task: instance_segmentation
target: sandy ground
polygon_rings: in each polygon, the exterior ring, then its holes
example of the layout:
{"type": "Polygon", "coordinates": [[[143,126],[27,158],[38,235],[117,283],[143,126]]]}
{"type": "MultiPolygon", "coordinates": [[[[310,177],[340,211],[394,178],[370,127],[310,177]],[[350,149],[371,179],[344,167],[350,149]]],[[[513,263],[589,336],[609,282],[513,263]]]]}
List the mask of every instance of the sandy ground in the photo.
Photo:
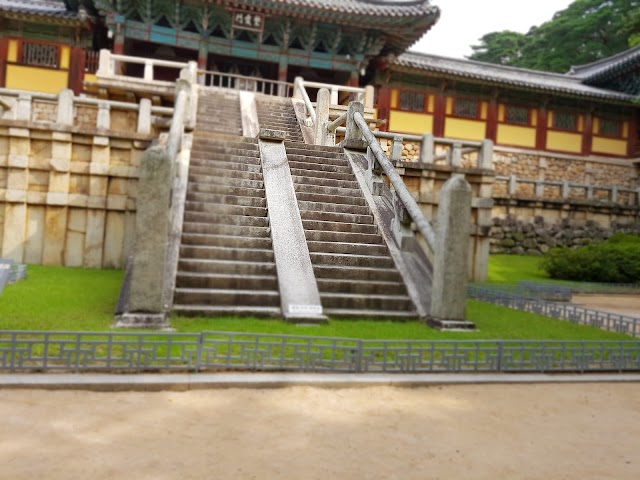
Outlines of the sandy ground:
{"type": "Polygon", "coordinates": [[[274,390],[219,390],[150,393],[11,390],[0,391],[0,479],[218,479],[474,479],[640,479],[640,384],[567,384],[561,385],[512,385],[454,386],[405,389],[387,387],[335,390],[297,387],[274,390]]]}
{"type": "Polygon", "coordinates": [[[640,318],[640,296],[636,295],[611,295],[589,294],[572,295],[572,303],[588,308],[614,313],[632,316],[640,318]]]}

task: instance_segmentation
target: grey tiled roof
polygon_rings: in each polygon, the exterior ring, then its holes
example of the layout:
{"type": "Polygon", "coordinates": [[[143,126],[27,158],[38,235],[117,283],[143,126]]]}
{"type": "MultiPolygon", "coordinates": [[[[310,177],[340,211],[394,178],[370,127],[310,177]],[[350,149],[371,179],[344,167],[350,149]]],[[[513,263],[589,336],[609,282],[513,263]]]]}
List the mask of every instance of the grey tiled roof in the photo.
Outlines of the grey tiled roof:
{"type": "Polygon", "coordinates": [[[430,0],[276,0],[268,1],[261,2],[277,8],[278,4],[284,8],[291,7],[296,7],[338,13],[348,13],[360,15],[366,15],[391,17],[398,16],[404,17],[432,13],[439,10],[430,4],[430,0]]]}
{"type": "Polygon", "coordinates": [[[492,84],[498,86],[502,85],[527,90],[556,94],[566,96],[583,97],[602,100],[627,103],[633,101],[636,97],[626,94],[594,87],[582,83],[582,79],[576,76],[524,69],[468,60],[463,60],[411,52],[407,52],[391,61],[391,65],[405,69],[429,72],[445,77],[461,79],[492,84]]]}
{"type": "Polygon", "coordinates": [[[588,83],[599,80],[608,78],[640,64],[640,45],[631,49],[624,51],[612,56],[592,63],[578,66],[572,66],[569,74],[578,77],[588,83]]]}
{"type": "Polygon", "coordinates": [[[75,18],[77,14],[74,12],[67,11],[65,4],[62,0],[0,0],[0,11],[6,11],[20,13],[25,13],[48,16],[58,17],[75,18]]]}

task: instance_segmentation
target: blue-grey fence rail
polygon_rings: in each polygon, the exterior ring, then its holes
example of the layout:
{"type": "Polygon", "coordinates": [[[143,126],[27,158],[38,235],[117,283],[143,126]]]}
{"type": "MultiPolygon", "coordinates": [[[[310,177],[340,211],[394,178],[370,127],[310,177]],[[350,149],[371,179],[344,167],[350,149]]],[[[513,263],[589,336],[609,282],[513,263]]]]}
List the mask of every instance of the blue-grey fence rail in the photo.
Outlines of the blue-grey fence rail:
{"type": "Polygon", "coordinates": [[[525,311],[558,319],[637,337],[640,337],[640,318],[579,307],[571,304],[545,300],[528,295],[524,295],[515,288],[502,287],[498,288],[475,285],[470,285],[468,291],[469,297],[478,300],[514,309],[525,311]]]}
{"type": "Polygon", "coordinates": [[[442,341],[363,340],[355,339],[219,332],[185,333],[66,332],[0,331],[0,372],[53,371],[77,372],[92,371],[172,371],[193,372],[238,370],[366,373],[387,372],[391,373],[516,372],[616,372],[640,371],[640,341],[494,341],[490,340],[442,341]]]}

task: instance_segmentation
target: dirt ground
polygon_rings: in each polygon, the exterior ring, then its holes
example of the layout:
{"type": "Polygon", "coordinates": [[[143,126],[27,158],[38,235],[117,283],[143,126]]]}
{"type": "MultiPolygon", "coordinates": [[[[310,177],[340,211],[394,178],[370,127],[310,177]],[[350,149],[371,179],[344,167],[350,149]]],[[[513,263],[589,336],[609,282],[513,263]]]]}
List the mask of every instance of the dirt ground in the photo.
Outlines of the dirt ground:
{"type": "Polygon", "coordinates": [[[0,391],[0,479],[13,479],[217,479],[454,479],[640,479],[640,384],[566,384],[562,385],[501,385],[432,387],[409,389],[382,387],[336,390],[296,387],[273,390],[242,390],[238,389],[156,393],[11,390],[0,391]]]}
{"type": "Polygon", "coordinates": [[[640,296],[636,295],[611,295],[589,294],[572,295],[572,303],[584,307],[603,311],[631,316],[640,318],[640,296]]]}

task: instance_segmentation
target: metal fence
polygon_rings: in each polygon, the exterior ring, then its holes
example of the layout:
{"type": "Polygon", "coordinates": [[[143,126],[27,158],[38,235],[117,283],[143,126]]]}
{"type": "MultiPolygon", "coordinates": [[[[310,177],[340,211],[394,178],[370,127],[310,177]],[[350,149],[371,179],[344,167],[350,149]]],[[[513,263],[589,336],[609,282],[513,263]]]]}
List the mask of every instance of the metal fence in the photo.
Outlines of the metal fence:
{"type": "Polygon", "coordinates": [[[160,333],[0,331],[0,372],[53,371],[79,372],[88,371],[182,371],[192,372],[237,370],[250,371],[301,371],[305,372],[390,373],[526,372],[620,372],[640,370],[640,341],[494,341],[488,340],[446,341],[372,340],[217,332],[187,333],[160,333]]]}
{"type": "Polygon", "coordinates": [[[579,307],[571,304],[551,301],[524,295],[518,291],[516,287],[492,288],[476,285],[470,285],[468,291],[469,296],[474,299],[514,309],[520,310],[574,323],[590,326],[606,330],[630,335],[636,337],[640,337],[640,318],[579,307]]]}

